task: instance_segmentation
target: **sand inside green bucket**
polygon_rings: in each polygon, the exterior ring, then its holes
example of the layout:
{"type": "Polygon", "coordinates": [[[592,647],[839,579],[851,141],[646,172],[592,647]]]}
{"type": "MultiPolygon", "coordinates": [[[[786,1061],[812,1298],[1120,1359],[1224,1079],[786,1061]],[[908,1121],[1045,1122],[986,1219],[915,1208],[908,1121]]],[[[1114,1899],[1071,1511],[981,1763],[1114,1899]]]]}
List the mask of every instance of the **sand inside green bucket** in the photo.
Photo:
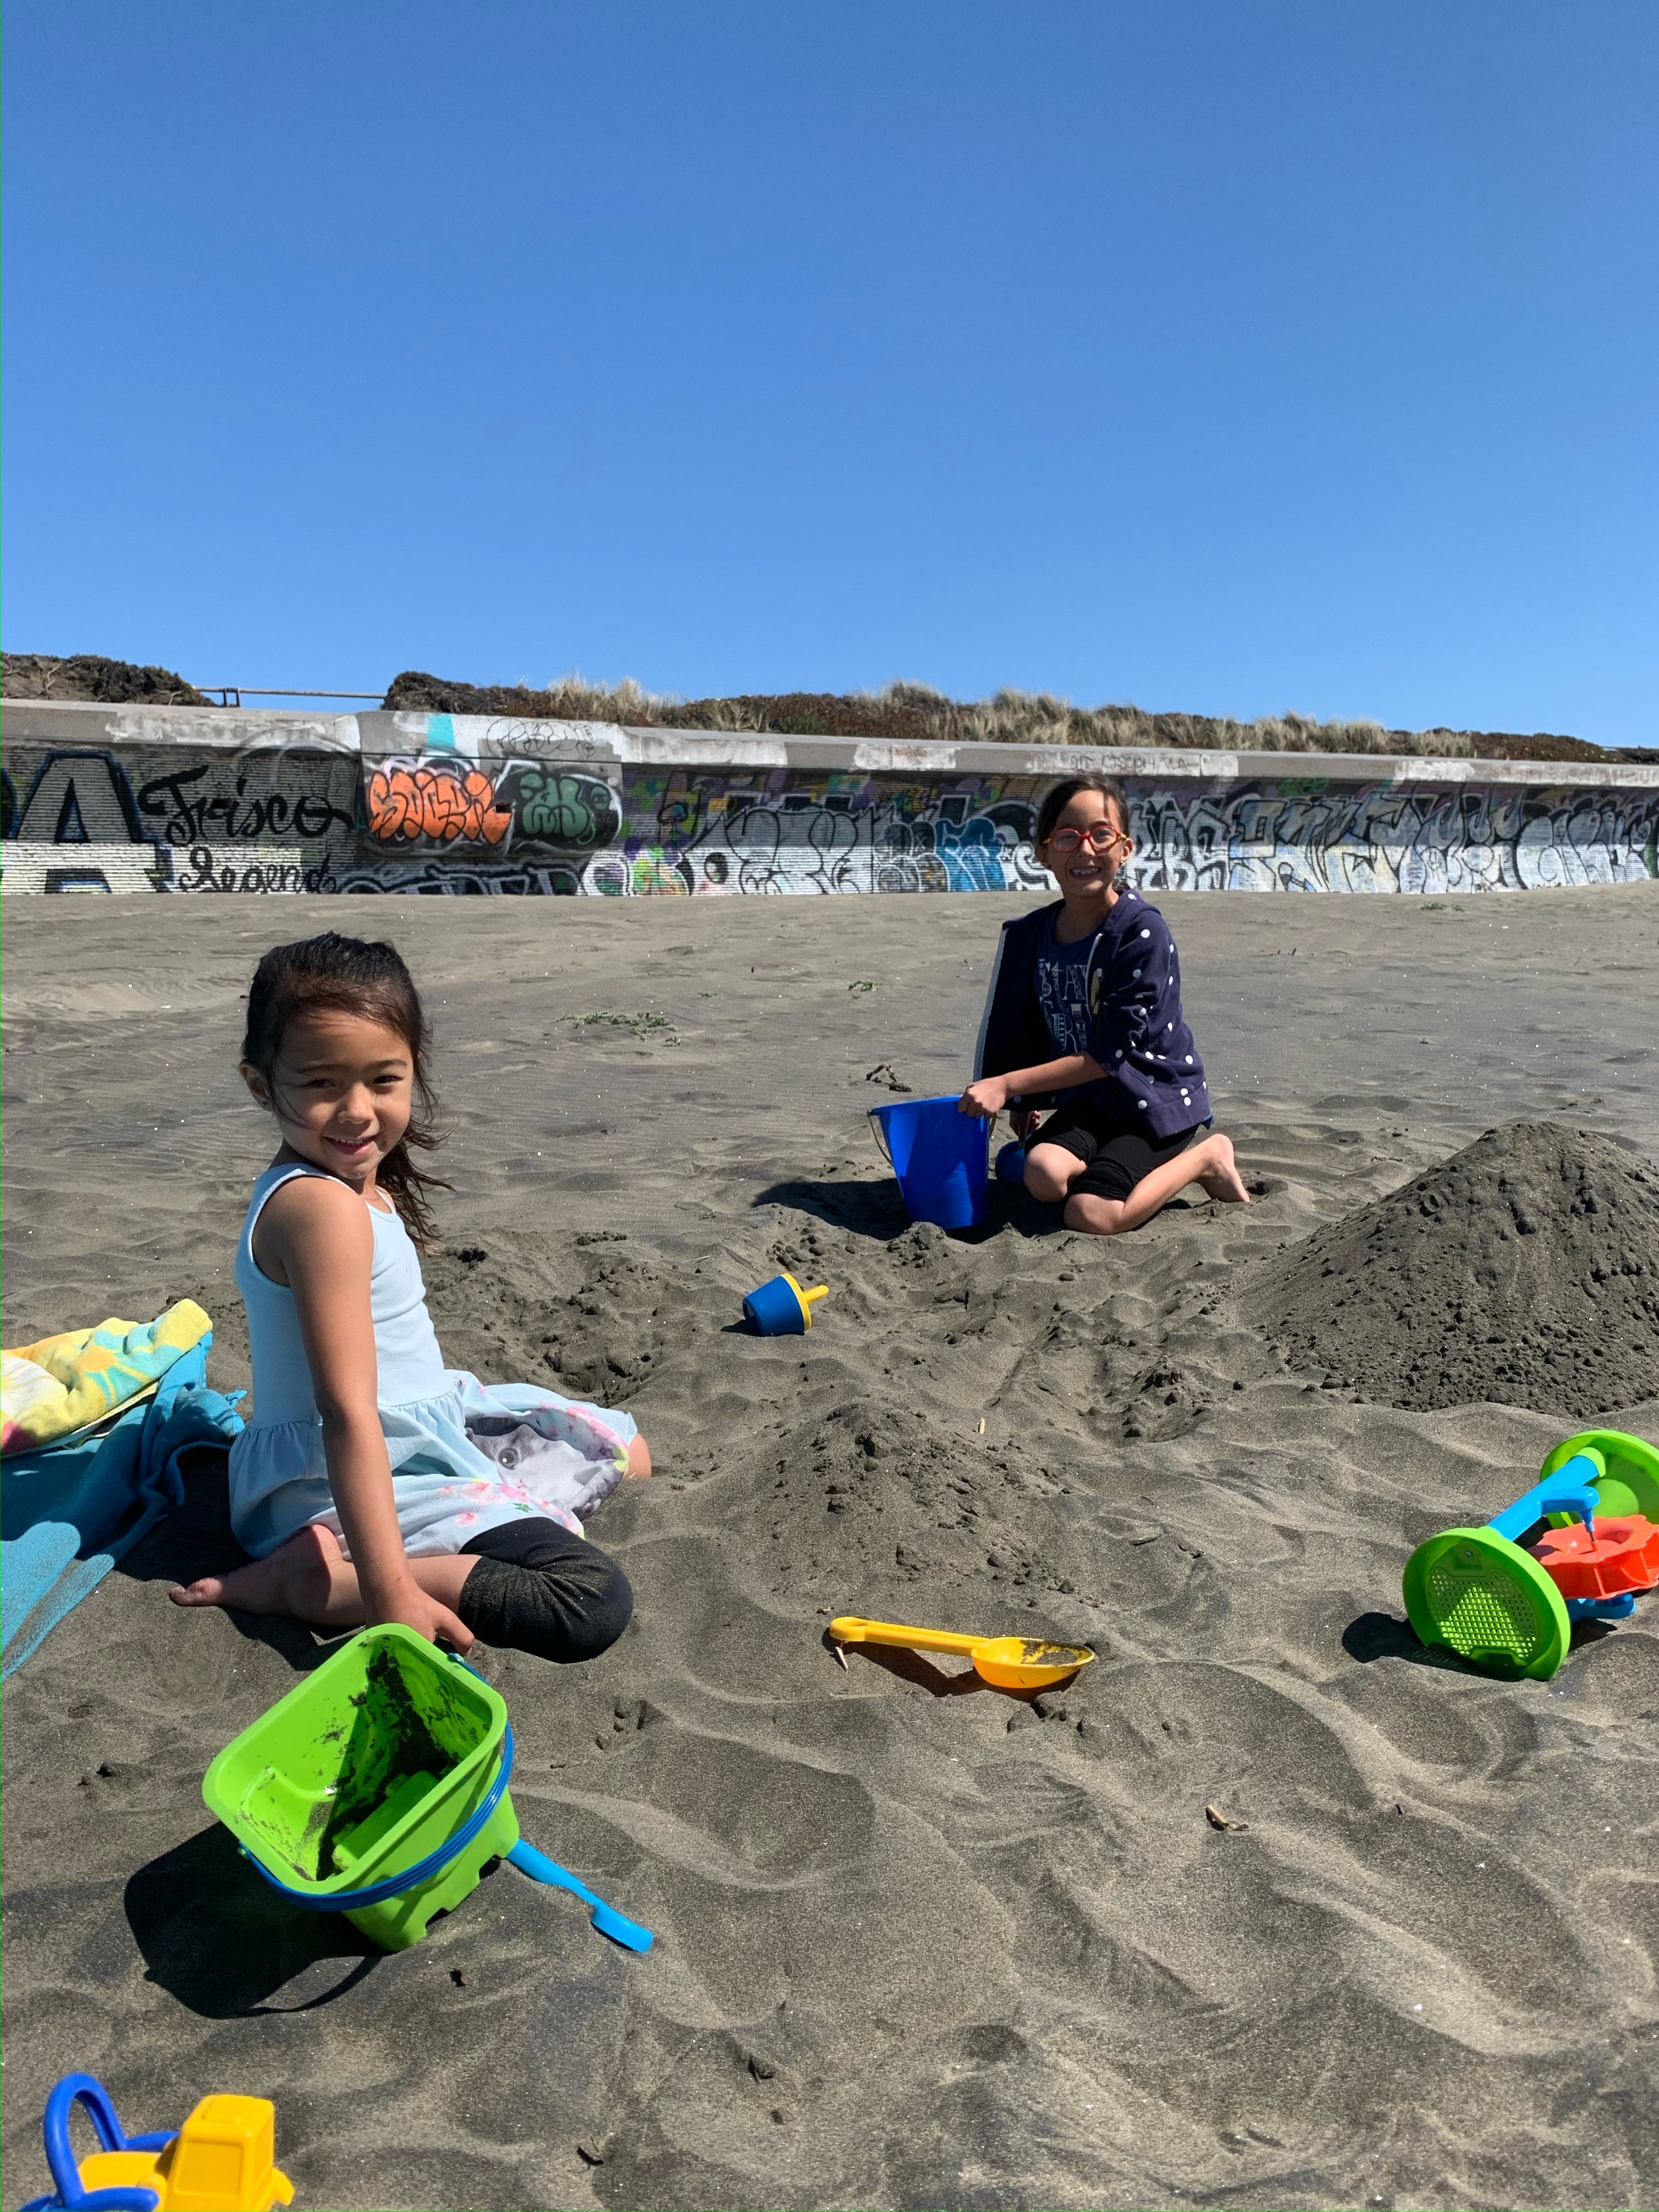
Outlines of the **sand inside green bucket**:
{"type": "Polygon", "coordinates": [[[381,1645],[370,1650],[362,1686],[306,1717],[313,1725],[286,1731],[280,1766],[270,1758],[274,1745],[240,1800],[240,1816],[305,1881],[322,1882],[351,1869],[369,1838],[393,1823],[375,1819],[394,1797],[400,1801],[392,1820],[403,1817],[470,1752],[479,1740],[480,1721],[470,1703],[453,1692],[440,1667],[407,1672],[396,1650],[381,1645]],[[412,1778],[422,1778],[425,1787],[410,1790],[412,1778]]]}

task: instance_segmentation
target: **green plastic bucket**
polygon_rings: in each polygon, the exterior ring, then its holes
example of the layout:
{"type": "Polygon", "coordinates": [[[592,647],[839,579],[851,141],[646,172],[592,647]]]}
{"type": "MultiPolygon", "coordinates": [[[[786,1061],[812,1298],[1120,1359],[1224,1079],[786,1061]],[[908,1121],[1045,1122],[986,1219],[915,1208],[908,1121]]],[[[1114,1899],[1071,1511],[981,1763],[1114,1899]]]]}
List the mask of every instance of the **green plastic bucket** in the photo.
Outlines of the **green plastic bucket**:
{"type": "Polygon", "coordinates": [[[369,1628],[341,1648],[216,1755],[203,1780],[204,1800],[276,1887],[310,1910],[338,1909],[385,1949],[397,1951],[419,1942],[433,1915],[455,1907],[476,1887],[484,1863],[512,1850],[520,1834],[510,1797],[502,1788],[493,1811],[453,1857],[397,1894],[354,1907],[349,1900],[442,1852],[483,1809],[499,1778],[510,1738],[506,1704],[493,1688],[405,1626],[369,1628]]]}

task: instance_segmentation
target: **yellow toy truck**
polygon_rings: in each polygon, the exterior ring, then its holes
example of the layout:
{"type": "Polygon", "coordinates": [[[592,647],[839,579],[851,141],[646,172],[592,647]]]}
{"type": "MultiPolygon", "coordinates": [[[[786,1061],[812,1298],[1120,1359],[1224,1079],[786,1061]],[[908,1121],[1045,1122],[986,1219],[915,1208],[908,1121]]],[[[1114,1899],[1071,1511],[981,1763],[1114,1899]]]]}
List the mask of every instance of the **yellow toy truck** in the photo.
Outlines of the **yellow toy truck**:
{"type": "Polygon", "coordinates": [[[58,2081],[48,2099],[43,2126],[47,2163],[55,2185],[53,2193],[33,2199],[22,2212],[272,2212],[292,2203],[294,2185],[274,2164],[274,2106],[266,2100],[234,2094],[210,2094],[200,2100],[179,2129],[126,2136],[108,2094],[92,2075],[76,2072],[58,2081]],[[69,2122],[77,2100],[85,2109],[100,2148],[77,2163],[70,2138],[69,2122]]]}

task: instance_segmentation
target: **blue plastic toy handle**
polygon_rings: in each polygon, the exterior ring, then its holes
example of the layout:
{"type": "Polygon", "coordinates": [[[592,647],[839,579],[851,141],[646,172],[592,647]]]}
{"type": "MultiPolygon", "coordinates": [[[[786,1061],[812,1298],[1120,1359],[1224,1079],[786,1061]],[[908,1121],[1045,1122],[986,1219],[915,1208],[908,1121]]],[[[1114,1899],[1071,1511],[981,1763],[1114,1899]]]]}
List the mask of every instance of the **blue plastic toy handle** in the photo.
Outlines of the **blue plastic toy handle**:
{"type": "Polygon", "coordinates": [[[1568,1598],[1565,1603],[1570,1621],[1619,1620],[1631,1617],[1635,1611],[1637,1593],[1627,1590],[1607,1597],[1568,1598]]]}
{"type": "Polygon", "coordinates": [[[650,1948],[654,1940],[653,1932],[633,1922],[591,1891],[575,1876],[522,1839],[507,1854],[507,1861],[534,1881],[572,1892],[592,1910],[594,1927],[625,1947],[641,1953],[650,1948]]]}
{"type": "Polygon", "coordinates": [[[1530,1490],[1488,1524],[1493,1531],[1517,1543],[1528,1529],[1551,1512],[1570,1512],[1577,1516],[1594,1535],[1594,1514],[1599,1504],[1599,1470],[1588,1456],[1580,1453],[1530,1490]]]}
{"type": "Polygon", "coordinates": [[[507,1855],[508,1862],[532,1878],[544,1885],[562,1887],[572,1893],[591,1906],[598,1905],[603,1902],[575,1876],[532,1846],[521,1840],[507,1855]]]}
{"type": "Polygon", "coordinates": [[[100,2147],[105,2151],[161,2149],[172,2139],[173,2130],[129,2138],[125,2135],[109,2096],[97,2079],[82,2072],[63,2076],[50,2093],[42,2124],[46,2154],[56,2190],[55,2196],[31,2200],[29,2212],[156,2212],[161,2200],[156,2191],[143,2187],[125,2187],[88,2191],[83,2189],[69,2132],[70,2119],[76,2100],[83,2105],[100,2147]]]}
{"type": "Polygon", "coordinates": [[[293,1889],[243,1846],[243,1853],[269,1884],[290,1902],[306,1910],[320,1912],[352,1911],[389,1900],[430,1878],[453,1862],[488,1824],[507,1788],[514,1760],[514,1739],[510,1722],[506,1725],[497,1778],[479,1808],[459,1832],[416,1864],[377,1884],[358,1890],[320,1894],[293,1889]]]}

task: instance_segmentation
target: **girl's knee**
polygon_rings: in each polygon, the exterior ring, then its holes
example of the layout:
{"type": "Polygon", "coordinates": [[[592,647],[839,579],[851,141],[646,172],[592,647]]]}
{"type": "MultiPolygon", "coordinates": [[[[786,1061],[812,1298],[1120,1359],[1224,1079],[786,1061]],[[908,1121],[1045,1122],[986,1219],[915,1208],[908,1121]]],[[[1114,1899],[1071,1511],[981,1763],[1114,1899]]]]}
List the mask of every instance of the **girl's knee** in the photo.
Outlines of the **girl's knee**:
{"type": "Polygon", "coordinates": [[[646,1440],[641,1433],[636,1432],[629,1447],[626,1471],[627,1476],[641,1478],[649,1477],[653,1471],[651,1455],[646,1440]]]}
{"type": "Polygon", "coordinates": [[[606,1559],[606,1574],[598,1581],[568,1629],[562,1657],[567,1664],[596,1658],[619,1639],[631,1620],[634,1601],[630,1583],[619,1566],[606,1559]]]}
{"type": "Polygon", "coordinates": [[[463,1622],[488,1644],[525,1651],[557,1664],[579,1663],[597,1657],[616,1642],[629,1625],[633,1608],[632,1589],[622,1569],[605,1553],[558,1528],[544,1535],[529,1529],[520,1560],[482,1556],[462,1586],[457,1609],[463,1622]]]}
{"type": "Polygon", "coordinates": [[[1024,1186],[1028,1193],[1040,1202],[1054,1204],[1066,1197],[1072,1170],[1078,1165],[1074,1156],[1065,1153],[1060,1163],[1054,1164],[1035,1155],[1028,1156],[1024,1176],[1024,1186]]]}

